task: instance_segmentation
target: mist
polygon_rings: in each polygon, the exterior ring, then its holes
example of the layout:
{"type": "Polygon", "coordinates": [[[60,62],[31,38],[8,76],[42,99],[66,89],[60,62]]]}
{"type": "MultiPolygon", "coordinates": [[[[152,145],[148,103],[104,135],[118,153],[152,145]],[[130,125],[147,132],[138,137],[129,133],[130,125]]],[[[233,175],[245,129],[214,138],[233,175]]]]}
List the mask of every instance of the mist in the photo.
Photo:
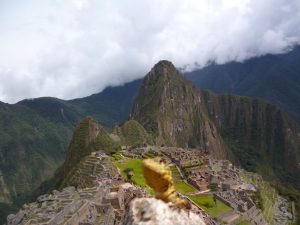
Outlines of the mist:
{"type": "Polygon", "coordinates": [[[85,96],[102,91],[106,86],[117,86],[144,76],[156,62],[162,59],[170,60],[178,67],[190,70],[203,67],[210,61],[221,64],[231,61],[242,61],[249,58],[269,54],[279,54],[290,50],[294,46],[300,44],[300,2],[296,0],[266,0],[262,1],[248,0],[234,0],[230,1],[214,0],[167,0],[163,1],[153,0],[125,0],[121,1],[115,0],[46,0],[42,1],[34,0],[24,1],[20,0],[0,1],[0,101],[14,103],[25,98],[33,98],[43,96],[50,96],[68,99],[85,96]]]}

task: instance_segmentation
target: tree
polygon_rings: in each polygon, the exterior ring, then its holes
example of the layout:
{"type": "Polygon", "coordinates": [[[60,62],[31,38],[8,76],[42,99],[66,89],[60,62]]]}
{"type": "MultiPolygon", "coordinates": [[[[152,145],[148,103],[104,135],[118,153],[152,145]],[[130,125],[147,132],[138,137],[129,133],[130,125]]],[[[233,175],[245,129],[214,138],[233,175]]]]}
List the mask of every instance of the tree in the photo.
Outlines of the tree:
{"type": "Polygon", "coordinates": [[[134,174],[134,172],[132,168],[127,168],[124,170],[123,171],[126,175],[127,176],[127,180],[131,182],[132,180],[132,178],[134,174]]]}
{"type": "Polygon", "coordinates": [[[216,197],[217,196],[213,195],[213,200],[215,204],[216,206],[217,204],[217,202],[216,197]]]}

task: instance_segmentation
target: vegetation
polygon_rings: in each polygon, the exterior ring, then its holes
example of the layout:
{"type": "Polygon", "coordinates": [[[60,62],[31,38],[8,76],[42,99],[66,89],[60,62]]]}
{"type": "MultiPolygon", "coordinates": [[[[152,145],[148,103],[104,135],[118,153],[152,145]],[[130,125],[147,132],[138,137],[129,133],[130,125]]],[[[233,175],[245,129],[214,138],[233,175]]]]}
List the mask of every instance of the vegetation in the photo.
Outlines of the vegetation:
{"type": "Polygon", "coordinates": [[[275,204],[278,194],[275,188],[270,185],[271,184],[267,182],[262,179],[262,177],[256,174],[245,172],[242,176],[244,180],[248,183],[250,183],[254,184],[257,190],[251,197],[252,199],[255,203],[262,211],[267,222],[271,224],[275,224],[274,214],[272,209],[274,204],[275,204]]]}
{"type": "Polygon", "coordinates": [[[133,146],[142,146],[146,144],[153,144],[151,137],[144,128],[141,124],[134,120],[129,120],[122,124],[121,127],[116,127],[113,132],[114,133],[118,135],[121,139],[121,141],[122,145],[133,146]]]}
{"type": "Polygon", "coordinates": [[[251,223],[251,222],[247,220],[244,220],[239,223],[236,225],[250,225],[251,223]]]}
{"type": "Polygon", "coordinates": [[[5,216],[1,216],[12,212],[25,201],[30,199],[31,193],[40,185],[42,181],[52,176],[57,168],[63,161],[64,156],[71,134],[71,128],[68,122],[57,123],[48,120],[31,110],[21,105],[11,105],[0,103],[0,172],[3,176],[6,187],[12,195],[8,196],[7,203],[3,202],[0,208],[2,214],[0,217],[0,224],[4,223],[5,216]]]}
{"type": "Polygon", "coordinates": [[[8,204],[0,203],[0,223],[3,224],[7,221],[6,220],[7,215],[11,213],[11,212],[18,211],[20,206],[20,205],[15,203],[14,205],[8,204]]]}
{"type": "Polygon", "coordinates": [[[295,204],[295,208],[296,212],[295,211],[297,218],[295,224],[300,224],[300,195],[299,191],[294,188],[290,186],[285,186],[278,184],[277,183],[276,189],[280,192],[278,193],[291,201],[295,204]]]}
{"type": "Polygon", "coordinates": [[[92,152],[101,150],[109,153],[120,149],[120,146],[110,138],[109,134],[91,117],[87,117],[82,120],[76,128],[74,133],[68,150],[66,159],[63,167],[64,169],[64,176],[68,176],[67,175],[71,170],[71,169],[79,163],[79,161],[92,152]]]}
{"type": "Polygon", "coordinates": [[[236,96],[228,94],[216,95],[208,91],[199,91],[180,74],[170,62],[160,61],[151,71],[145,80],[133,108],[133,118],[141,123],[149,133],[153,134],[158,145],[185,147],[191,145],[210,151],[215,155],[219,157],[229,156],[237,164],[249,171],[258,172],[262,174],[267,178],[281,182],[291,184],[296,188],[300,188],[300,173],[298,163],[300,156],[299,150],[300,146],[299,136],[300,128],[288,115],[277,107],[260,100],[254,100],[247,97],[236,96]],[[198,103],[195,99],[203,100],[198,103]],[[206,146],[207,142],[211,145],[206,146]]]}
{"type": "Polygon", "coordinates": [[[283,108],[296,118],[299,123],[300,119],[300,108],[299,104],[300,94],[300,82],[299,78],[300,68],[299,64],[300,58],[300,47],[298,46],[292,51],[285,54],[275,55],[268,55],[256,58],[249,59],[244,62],[231,62],[221,65],[212,64],[202,69],[191,72],[186,74],[186,77],[191,80],[200,88],[210,90],[220,94],[229,93],[263,99],[279,106],[283,108]]]}
{"type": "Polygon", "coordinates": [[[0,102],[0,170],[4,175],[4,179],[11,194],[8,200],[13,203],[2,203],[0,206],[0,224],[3,224],[7,215],[16,211],[25,201],[29,201],[41,183],[51,178],[56,170],[63,163],[73,131],[77,123],[86,116],[91,115],[106,128],[110,129],[126,118],[130,112],[132,103],[142,80],[138,80],[124,85],[120,87],[108,88],[102,92],[88,97],[69,101],[65,101],[54,98],[40,98],[22,101],[16,104],[7,104],[0,102]],[[14,186],[17,187],[17,192],[12,191],[14,186]]]}
{"type": "Polygon", "coordinates": [[[68,101],[72,106],[76,107],[82,118],[85,116],[91,116],[101,123],[106,129],[110,130],[121,122],[127,119],[130,113],[134,99],[137,94],[143,80],[136,80],[122,86],[114,87],[108,87],[103,91],[97,94],[92,95],[87,97],[68,101]]]}
{"type": "Polygon", "coordinates": [[[133,174],[134,176],[134,172],[132,168],[127,168],[124,170],[123,171],[126,175],[127,176],[127,180],[131,182],[132,180],[131,181],[133,174]]]}
{"type": "Polygon", "coordinates": [[[194,164],[186,164],[183,166],[181,167],[185,170],[187,169],[191,169],[200,168],[202,165],[202,163],[198,162],[200,163],[194,164]]]}
{"type": "Polygon", "coordinates": [[[113,159],[114,160],[118,160],[122,159],[122,157],[120,153],[121,152],[114,152],[116,153],[112,153],[111,156],[113,159]]]}
{"type": "Polygon", "coordinates": [[[171,167],[172,174],[175,188],[177,192],[184,194],[192,193],[198,191],[194,187],[189,184],[188,184],[182,180],[181,176],[178,170],[174,165],[173,167],[171,167]]]}
{"type": "Polygon", "coordinates": [[[104,129],[100,127],[100,130],[97,136],[93,142],[88,146],[89,150],[89,152],[97,151],[101,150],[109,154],[110,153],[121,149],[119,143],[115,142],[104,129]]]}
{"type": "Polygon", "coordinates": [[[143,155],[147,158],[153,158],[158,156],[156,152],[150,151],[148,151],[143,155]]]}
{"type": "Polygon", "coordinates": [[[127,179],[127,174],[126,172],[129,168],[132,172],[133,170],[133,176],[131,176],[131,181],[136,184],[145,189],[148,193],[153,194],[153,192],[151,188],[147,185],[144,179],[142,169],[142,159],[137,159],[125,158],[123,159],[118,161],[114,161],[114,164],[120,169],[121,173],[122,176],[127,179]]]}
{"type": "Polygon", "coordinates": [[[271,202],[267,197],[268,196],[264,196],[264,198],[263,199],[262,192],[262,191],[258,189],[257,190],[251,197],[254,202],[258,208],[260,208],[263,212],[265,208],[271,211],[272,204],[272,200],[271,202]]]}
{"type": "MultiPolygon", "coordinates": [[[[133,176],[131,176],[131,181],[147,190],[147,192],[152,194],[153,192],[152,190],[146,183],[143,176],[141,162],[142,164],[142,159],[137,159],[126,158],[116,161],[114,161],[114,163],[120,170],[123,177],[127,179],[127,171],[129,170],[133,171],[133,176]]],[[[176,167],[172,167],[172,174],[174,181],[175,190],[183,194],[195,192],[197,190],[196,189],[182,180],[178,171],[176,167]]]]}
{"type": "Polygon", "coordinates": [[[71,167],[70,172],[69,170],[67,174],[62,175],[56,180],[56,184],[54,184],[54,188],[50,188],[49,186],[48,190],[55,189],[61,189],[64,187],[71,186],[75,186],[76,188],[91,187],[93,186],[92,179],[91,181],[89,177],[84,177],[80,182],[76,181],[74,183],[74,177],[78,176],[77,172],[81,170],[84,166],[85,162],[88,158],[90,156],[85,156],[75,165],[71,167]]]}
{"type": "MultiPolygon", "coordinates": [[[[294,169],[295,162],[299,161],[299,140],[297,136],[299,129],[297,123],[290,119],[288,115],[275,107],[260,101],[254,101],[248,98],[226,95],[219,97],[209,92],[201,91],[199,96],[193,86],[175,71],[170,70],[166,62],[162,62],[168,72],[166,76],[157,76],[153,74],[163,70],[156,68],[146,84],[148,89],[142,89],[137,99],[136,111],[132,115],[145,127],[146,131],[155,137],[155,142],[159,145],[176,145],[196,147],[205,147],[206,140],[200,127],[211,130],[206,133],[216,135],[212,140],[219,139],[227,145],[227,155],[231,155],[233,160],[248,170],[262,173],[264,177],[275,181],[275,185],[281,193],[295,201],[296,207],[300,215],[299,191],[300,187],[300,173],[294,169]],[[182,124],[192,129],[175,137],[176,143],[168,136],[170,126],[161,126],[165,120],[167,125],[178,125],[180,130],[182,123],[174,108],[183,110],[183,116],[187,121],[194,118],[189,124],[182,124]],[[202,103],[201,107],[194,104],[200,95],[202,103]],[[184,109],[176,106],[182,106],[183,100],[187,105],[184,109]],[[163,135],[158,137],[158,128],[163,135]],[[290,130],[287,136],[286,127],[290,130]],[[165,87],[171,87],[168,92],[165,87]],[[166,113],[159,113],[162,109],[166,113]],[[216,115],[219,119],[216,124],[216,115]]],[[[13,105],[0,103],[0,170],[4,175],[4,179],[8,188],[12,194],[9,200],[14,204],[5,204],[9,207],[1,205],[0,212],[1,216],[28,199],[41,182],[51,177],[56,169],[62,164],[75,126],[82,118],[88,115],[92,116],[107,128],[112,128],[128,116],[135,96],[142,81],[138,80],[122,87],[108,88],[101,93],[80,99],[65,101],[53,98],[42,98],[31,100],[25,100],[13,105]]],[[[244,64],[234,63],[206,68],[202,72],[208,74],[212,73],[219,77],[209,76],[203,80],[208,84],[207,88],[213,87],[217,92],[229,92],[263,98],[278,103],[294,115],[299,120],[299,95],[298,90],[299,78],[299,47],[292,53],[279,56],[268,56],[248,61],[244,64]],[[225,87],[234,87],[230,91],[225,87]],[[282,63],[271,63],[275,60],[282,63]],[[226,75],[219,76],[220,72],[226,75]]],[[[130,135],[127,137],[128,143],[134,143],[143,144],[146,136],[142,128],[134,123],[130,123],[128,127],[130,135]]],[[[103,132],[103,136],[93,142],[88,150],[106,148],[113,152],[119,147],[108,139],[107,133],[103,132]]],[[[74,155],[72,159],[78,157],[74,155]]]]}
{"type": "Polygon", "coordinates": [[[174,184],[176,191],[183,194],[187,194],[192,193],[197,191],[197,189],[196,189],[192,186],[188,184],[181,180],[174,180],[174,184]]]}
{"type": "Polygon", "coordinates": [[[211,217],[216,218],[220,217],[221,215],[233,210],[228,206],[226,205],[222,202],[218,200],[214,201],[213,195],[205,195],[203,196],[190,196],[189,198],[193,201],[200,207],[206,211],[211,217]]]}

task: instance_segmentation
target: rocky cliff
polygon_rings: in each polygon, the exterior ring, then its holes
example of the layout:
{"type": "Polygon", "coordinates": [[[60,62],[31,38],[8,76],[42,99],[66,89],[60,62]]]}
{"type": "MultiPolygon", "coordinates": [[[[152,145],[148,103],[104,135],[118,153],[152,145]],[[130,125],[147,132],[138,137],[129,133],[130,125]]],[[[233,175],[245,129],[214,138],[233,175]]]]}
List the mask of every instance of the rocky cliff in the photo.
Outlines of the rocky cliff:
{"type": "Polygon", "coordinates": [[[205,225],[205,222],[197,215],[192,212],[188,212],[182,209],[177,209],[163,202],[163,201],[152,198],[141,198],[139,199],[135,199],[131,202],[130,207],[126,215],[127,215],[123,224],[126,225],[175,225],[173,224],[180,225],[205,225]]]}
{"type": "Polygon", "coordinates": [[[249,98],[231,95],[218,95],[208,91],[199,90],[183,77],[169,61],[159,61],[152,69],[145,78],[134,104],[131,117],[141,123],[149,133],[153,135],[157,144],[161,145],[185,147],[197,147],[205,150],[218,158],[224,158],[229,157],[249,170],[258,171],[272,178],[291,178],[292,183],[299,185],[299,175],[294,171],[299,171],[300,153],[300,135],[299,126],[285,112],[274,106],[258,100],[253,100],[249,98]]]}
{"type": "Polygon", "coordinates": [[[220,94],[229,93],[263,99],[276,105],[290,113],[299,123],[300,121],[300,106],[299,102],[300,96],[300,46],[296,46],[293,50],[283,54],[271,55],[266,55],[249,59],[242,62],[231,62],[220,65],[214,64],[209,65],[204,68],[187,73],[186,77],[199,87],[202,89],[207,89],[220,94]]]}
{"type": "Polygon", "coordinates": [[[202,102],[202,97],[200,92],[176,70],[173,64],[167,61],[161,61],[151,70],[145,78],[136,100],[134,104],[131,116],[142,124],[149,133],[153,134],[158,145],[189,147],[199,147],[208,151],[218,158],[226,158],[227,154],[222,139],[219,134],[215,125],[209,117],[206,106],[202,102]]]}

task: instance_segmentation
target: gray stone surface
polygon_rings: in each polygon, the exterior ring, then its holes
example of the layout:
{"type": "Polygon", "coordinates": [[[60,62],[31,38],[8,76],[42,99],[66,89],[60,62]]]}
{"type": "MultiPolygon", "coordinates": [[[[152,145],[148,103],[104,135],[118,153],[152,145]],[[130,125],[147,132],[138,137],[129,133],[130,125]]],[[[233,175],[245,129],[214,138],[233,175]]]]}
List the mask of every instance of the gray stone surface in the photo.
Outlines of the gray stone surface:
{"type": "Polygon", "coordinates": [[[197,215],[192,212],[187,212],[186,210],[174,208],[160,200],[153,198],[138,198],[140,199],[135,199],[131,202],[129,210],[126,214],[127,215],[123,224],[126,225],[205,225],[204,221],[197,215]]]}

